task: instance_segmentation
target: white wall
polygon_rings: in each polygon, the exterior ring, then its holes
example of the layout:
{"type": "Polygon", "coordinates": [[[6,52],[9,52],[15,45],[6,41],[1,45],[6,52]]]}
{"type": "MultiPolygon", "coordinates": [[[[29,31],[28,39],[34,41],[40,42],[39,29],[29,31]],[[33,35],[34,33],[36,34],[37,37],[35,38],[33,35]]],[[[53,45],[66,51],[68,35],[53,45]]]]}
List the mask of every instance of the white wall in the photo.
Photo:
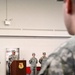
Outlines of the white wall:
{"type": "Polygon", "coordinates": [[[11,24],[10,26],[6,26],[4,25],[4,21],[6,18],[6,0],[0,0],[0,12],[1,10],[0,15],[0,28],[9,28],[14,29],[12,28],[19,29],[47,29],[45,30],[55,29],[60,30],[58,29],[63,30],[65,30],[64,22],[63,22],[62,7],[62,2],[57,2],[57,0],[7,0],[7,17],[8,21],[9,19],[13,19],[11,20],[11,24]]]}
{"type": "Polygon", "coordinates": [[[0,15],[0,35],[12,35],[27,36],[46,36],[55,35],[59,35],[64,36],[62,35],[68,36],[68,33],[64,30],[66,30],[64,25],[63,18],[62,6],[62,2],[57,2],[57,0],[7,0],[7,18],[8,20],[11,19],[10,23],[12,23],[8,26],[7,27],[4,23],[4,22],[6,18],[6,0],[0,0],[0,12],[1,10],[0,15]]]}

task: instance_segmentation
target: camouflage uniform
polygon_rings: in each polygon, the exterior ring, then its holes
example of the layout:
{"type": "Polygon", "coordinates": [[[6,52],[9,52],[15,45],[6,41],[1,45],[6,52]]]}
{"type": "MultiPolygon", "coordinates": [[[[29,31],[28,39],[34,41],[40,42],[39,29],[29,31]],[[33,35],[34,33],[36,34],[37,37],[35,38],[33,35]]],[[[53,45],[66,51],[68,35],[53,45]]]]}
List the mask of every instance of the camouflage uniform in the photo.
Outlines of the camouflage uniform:
{"type": "MultiPolygon", "coordinates": [[[[39,60],[40,65],[41,63],[41,70],[44,65],[47,59],[47,57],[43,57],[43,55],[39,60]]],[[[46,75],[48,70],[45,70],[44,73],[44,75],[46,75]]]]}
{"type": "Polygon", "coordinates": [[[48,70],[48,74],[46,75],[75,75],[75,36],[73,37],[59,47],[58,48],[54,53],[56,53],[53,55],[55,55],[51,60],[51,56],[49,54],[49,56],[43,67],[39,73],[38,75],[44,75],[44,72],[47,68],[48,70]]]}
{"type": "Polygon", "coordinates": [[[39,60],[39,62],[41,65],[42,68],[47,59],[47,57],[41,57],[39,60]]]}
{"type": "Polygon", "coordinates": [[[31,65],[31,75],[37,75],[37,66],[36,65],[38,62],[37,58],[33,58],[33,56],[29,61],[29,62],[31,65]]]}
{"type": "Polygon", "coordinates": [[[18,56],[16,55],[10,55],[9,57],[10,65],[14,60],[18,60],[18,56]]]}
{"type": "Polygon", "coordinates": [[[10,67],[12,63],[14,60],[18,60],[19,59],[17,55],[11,55],[10,54],[8,63],[9,71],[9,75],[10,75],[11,69],[10,71],[10,67]]]}

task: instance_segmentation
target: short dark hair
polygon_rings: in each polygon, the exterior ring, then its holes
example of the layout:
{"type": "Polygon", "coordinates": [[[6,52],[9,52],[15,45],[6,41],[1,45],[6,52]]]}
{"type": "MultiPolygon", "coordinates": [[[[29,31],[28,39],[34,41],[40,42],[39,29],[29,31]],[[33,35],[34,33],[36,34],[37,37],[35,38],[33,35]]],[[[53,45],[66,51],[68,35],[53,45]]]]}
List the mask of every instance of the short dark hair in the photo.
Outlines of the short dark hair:
{"type": "Polygon", "coordinates": [[[43,52],[43,55],[46,55],[46,52],[43,52]]]}
{"type": "Polygon", "coordinates": [[[62,0],[56,0],[59,1],[64,1],[62,0]]]}
{"type": "Polygon", "coordinates": [[[75,3],[75,0],[72,0],[73,3],[75,3]]]}
{"type": "MultiPolygon", "coordinates": [[[[62,1],[66,2],[66,0],[56,0],[58,1],[62,1]]],[[[72,0],[73,3],[75,3],[75,0],[72,0]]]]}
{"type": "Polygon", "coordinates": [[[32,55],[35,55],[35,53],[32,53],[32,55]]]}
{"type": "Polygon", "coordinates": [[[56,0],[60,2],[63,1],[65,2],[67,0],[56,0]]]}

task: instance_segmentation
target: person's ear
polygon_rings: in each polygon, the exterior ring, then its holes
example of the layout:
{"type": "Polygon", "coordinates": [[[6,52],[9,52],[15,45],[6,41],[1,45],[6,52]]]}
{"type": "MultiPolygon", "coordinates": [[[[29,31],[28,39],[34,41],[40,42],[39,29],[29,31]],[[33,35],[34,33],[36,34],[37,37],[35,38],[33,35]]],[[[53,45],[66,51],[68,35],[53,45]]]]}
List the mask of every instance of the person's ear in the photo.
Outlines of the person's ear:
{"type": "Polygon", "coordinates": [[[72,0],[66,0],[67,8],[67,12],[68,14],[72,14],[72,0]]]}

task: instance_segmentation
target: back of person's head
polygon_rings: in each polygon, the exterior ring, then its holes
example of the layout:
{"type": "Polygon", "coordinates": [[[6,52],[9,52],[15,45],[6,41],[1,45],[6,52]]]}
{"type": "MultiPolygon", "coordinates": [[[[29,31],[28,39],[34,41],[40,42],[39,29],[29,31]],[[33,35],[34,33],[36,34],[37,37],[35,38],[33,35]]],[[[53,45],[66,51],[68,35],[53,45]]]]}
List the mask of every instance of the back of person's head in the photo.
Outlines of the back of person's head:
{"type": "Polygon", "coordinates": [[[74,35],[75,35],[75,0],[57,0],[59,1],[63,1],[64,13],[64,19],[66,27],[69,33],[69,34],[74,35]]]}

